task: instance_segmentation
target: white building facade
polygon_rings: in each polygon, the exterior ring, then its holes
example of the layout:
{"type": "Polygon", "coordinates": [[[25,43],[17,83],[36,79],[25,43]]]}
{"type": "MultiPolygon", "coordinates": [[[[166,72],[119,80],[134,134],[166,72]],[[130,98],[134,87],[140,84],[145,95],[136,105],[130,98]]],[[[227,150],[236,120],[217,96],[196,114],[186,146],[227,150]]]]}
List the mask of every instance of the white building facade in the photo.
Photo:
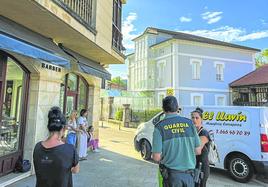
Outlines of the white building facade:
{"type": "Polygon", "coordinates": [[[134,39],[135,45],[135,52],[127,56],[128,70],[128,91],[138,92],[142,91],[153,92],[154,98],[154,106],[157,107],[161,106],[162,100],[166,95],[167,89],[174,89],[174,94],[178,100],[180,105],[192,105],[196,106],[211,105],[229,105],[230,96],[229,83],[250,72],[255,69],[254,57],[256,52],[261,50],[238,45],[187,34],[159,29],[153,28],[147,28],[143,34],[134,39]]]}

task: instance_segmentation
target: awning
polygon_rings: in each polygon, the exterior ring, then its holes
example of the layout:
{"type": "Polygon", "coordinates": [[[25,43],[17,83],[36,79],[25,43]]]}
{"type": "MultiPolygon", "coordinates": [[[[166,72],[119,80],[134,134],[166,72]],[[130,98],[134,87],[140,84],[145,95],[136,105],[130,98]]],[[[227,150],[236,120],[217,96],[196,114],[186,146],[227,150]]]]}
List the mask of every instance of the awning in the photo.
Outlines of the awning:
{"type": "Polygon", "coordinates": [[[61,66],[66,68],[70,68],[70,63],[68,57],[52,40],[45,37],[26,28],[4,17],[0,16],[0,49],[7,51],[14,52],[26,56],[33,58],[42,60],[55,65],[61,66]]]}
{"type": "Polygon", "coordinates": [[[105,80],[111,80],[111,74],[102,66],[99,63],[82,56],[75,52],[71,50],[64,47],[61,48],[68,54],[77,60],[79,69],[81,72],[95,76],[105,80]]]}
{"type": "Polygon", "coordinates": [[[56,65],[69,68],[71,66],[70,65],[69,61],[59,56],[57,56],[44,50],[38,48],[30,45],[26,43],[20,41],[4,35],[2,34],[0,34],[0,49],[1,49],[13,52],[26,56],[33,58],[42,60],[56,65]]]}

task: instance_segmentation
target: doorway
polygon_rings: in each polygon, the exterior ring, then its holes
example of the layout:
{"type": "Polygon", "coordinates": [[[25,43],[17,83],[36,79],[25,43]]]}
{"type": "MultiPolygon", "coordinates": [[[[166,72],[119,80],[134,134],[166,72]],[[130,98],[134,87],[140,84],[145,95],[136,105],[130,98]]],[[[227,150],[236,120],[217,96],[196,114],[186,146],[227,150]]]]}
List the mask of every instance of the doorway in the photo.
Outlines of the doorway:
{"type": "Polygon", "coordinates": [[[29,72],[14,58],[5,53],[0,51],[0,176],[1,176],[13,171],[14,167],[18,157],[23,156],[23,147],[24,135],[26,124],[27,105],[28,95],[29,76],[29,72]]]}

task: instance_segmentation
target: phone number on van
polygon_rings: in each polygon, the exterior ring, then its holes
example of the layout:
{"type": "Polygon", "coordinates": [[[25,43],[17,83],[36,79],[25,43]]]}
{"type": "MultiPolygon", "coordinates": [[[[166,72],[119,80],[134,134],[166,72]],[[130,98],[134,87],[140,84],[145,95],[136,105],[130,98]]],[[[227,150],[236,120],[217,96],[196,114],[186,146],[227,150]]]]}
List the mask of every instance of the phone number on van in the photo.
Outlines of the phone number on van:
{"type": "Polygon", "coordinates": [[[236,130],[222,130],[216,129],[216,134],[224,134],[237,135],[246,136],[250,136],[250,131],[246,131],[236,130]]]}

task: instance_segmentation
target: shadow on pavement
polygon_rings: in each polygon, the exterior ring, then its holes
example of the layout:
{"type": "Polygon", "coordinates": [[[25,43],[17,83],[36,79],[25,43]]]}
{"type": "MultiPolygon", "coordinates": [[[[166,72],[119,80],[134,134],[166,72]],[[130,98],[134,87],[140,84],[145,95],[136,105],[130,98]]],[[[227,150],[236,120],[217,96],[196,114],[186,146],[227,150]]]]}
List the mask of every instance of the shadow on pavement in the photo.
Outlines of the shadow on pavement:
{"type": "MultiPolygon", "coordinates": [[[[132,158],[125,156],[103,149],[102,148],[100,153],[94,153],[90,152],[86,160],[80,162],[80,173],[73,175],[73,179],[74,187],[127,187],[125,186],[137,187],[144,186],[149,187],[153,187],[158,186],[157,181],[157,165],[152,163],[132,158]]],[[[18,182],[11,185],[8,187],[31,187],[35,186],[35,176],[31,176],[18,182]]]]}

